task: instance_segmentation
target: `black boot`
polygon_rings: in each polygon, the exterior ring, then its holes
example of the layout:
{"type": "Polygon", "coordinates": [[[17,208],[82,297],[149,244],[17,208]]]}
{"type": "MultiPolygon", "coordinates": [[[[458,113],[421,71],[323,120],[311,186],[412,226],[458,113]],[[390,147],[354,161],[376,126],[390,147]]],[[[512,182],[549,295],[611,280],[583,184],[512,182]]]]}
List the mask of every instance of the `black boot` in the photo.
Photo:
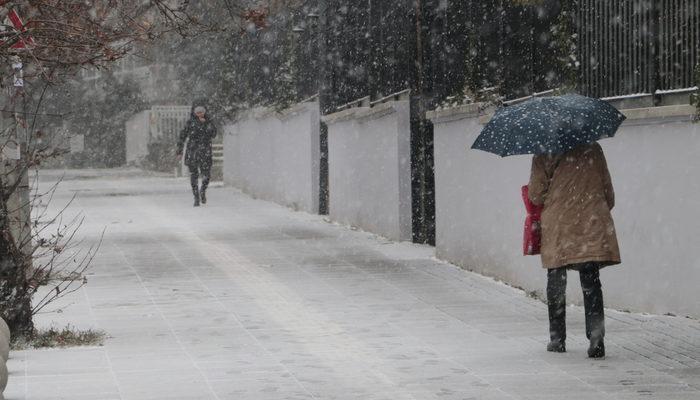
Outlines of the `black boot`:
{"type": "Polygon", "coordinates": [[[602,339],[599,340],[601,341],[595,342],[595,344],[592,340],[587,352],[589,358],[604,358],[605,356],[605,347],[604,343],[602,339]]]}
{"type": "Polygon", "coordinates": [[[564,341],[555,340],[551,340],[548,344],[547,347],[547,351],[549,352],[553,352],[562,353],[566,352],[566,348],[565,343],[564,341]]]}
{"type": "Polygon", "coordinates": [[[200,196],[198,187],[199,173],[198,169],[197,168],[193,166],[194,167],[190,167],[191,177],[190,175],[191,186],[194,198],[194,207],[198,207],[200,204],[200,196]]]}
{"type": "Polygon", "coordinates": [[[201,193],[201,200],[202,204],[206,204],[207,203],[206,194],[206,190],[207,190],[210,179],[210,171],[211,165],[204,167],[202,171],[202,181],[200,193],[201,193]]]}
{"type": "Polygon", "coordinates": [[[550,342],[547,346],[547,351],[552,352],[566,352],[565,342],[566,338],[566,298],[565,294],[567,281],[567,272],[566,268],[548,269],[547,293],[550,334],[550,342]]]}
{"type": "Polygon", "coordinates": [[[194,207],[199,207],[200,205],[200,197],[198,189],[195,187],[191,190],[193,191],[194,201],[194,207]]]}
{"type": "Polygon", "coordinates": [[[590,264],[580,270],[580,276],[584,299],[585,318],[586,326],[586,336],[590,341],[590,345],[588,351],[588,357],[593,358],[601,358],[605,357],[605,353],[604,338],[605,334],[604,317],[604,308],[602,290],[602,286],[599,277],[599,267],[595,264],[590,264]]]}

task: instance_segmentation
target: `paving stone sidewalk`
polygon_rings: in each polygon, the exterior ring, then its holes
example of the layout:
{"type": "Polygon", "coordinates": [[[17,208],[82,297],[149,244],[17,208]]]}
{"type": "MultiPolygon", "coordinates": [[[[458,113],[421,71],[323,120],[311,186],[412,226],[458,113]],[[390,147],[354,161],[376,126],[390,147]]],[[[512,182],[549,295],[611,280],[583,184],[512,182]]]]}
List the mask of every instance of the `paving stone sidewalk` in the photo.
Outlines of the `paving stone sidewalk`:
{"type": "MultiPolygon", "coordinates": [[[[630,399],[700,400],[700,322],[686,318],[640,315],[607,310],[607,359],[587,360],[582,309],[571,306],[568,311],[568,354],[546,353],[547,329],[546,305],[518,290],[437,260],[431,247],[395,243],[243,195],[233,188],[212,187],[206,207],[192,208],[186,180],[131,173],[101,175],[69,172],[50,208],[56,209],[77,193],[71,212],[82,211],[87,219],[81,233],[90,243],[107,227],[106,237],[89,275],[89,284],[57,306],[68,306],[63,312],[40,315],[38,324],[102,329],[110,335],[102,347],[19,351],[10,354],[10,382],[5,394],[8,400],[146,400],[260,400],[287,399],[398,400],[630,399]]],[[[580,288],[570,280],[569,296],[580,296],[580,288]]],[[[59,175],[49,171],[47,180],[59,175]]]]}

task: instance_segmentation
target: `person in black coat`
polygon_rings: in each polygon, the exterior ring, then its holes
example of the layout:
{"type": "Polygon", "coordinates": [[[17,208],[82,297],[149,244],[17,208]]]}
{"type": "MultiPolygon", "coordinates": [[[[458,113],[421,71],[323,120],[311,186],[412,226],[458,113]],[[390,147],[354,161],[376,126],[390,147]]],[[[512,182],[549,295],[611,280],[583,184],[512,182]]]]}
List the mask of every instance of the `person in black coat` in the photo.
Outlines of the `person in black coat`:
{"type": "Polygon", "coordinates": [[[181,160],[184,146],[187,140],[187,146],[185,156],[185,164],[191,172],[191,185],[194,197],[194,205],[195,207],[206,203],[206,190],[209,183],[212,164],[212,141],[217,134],[217,130],[212,122],[203,106],[195,106],[190,119],[186,124],[180,134],[177,150],[177,154],[178,160],[181,160]],[[199,179],[201,175],[201,190],[199,187],[199,179]]]}

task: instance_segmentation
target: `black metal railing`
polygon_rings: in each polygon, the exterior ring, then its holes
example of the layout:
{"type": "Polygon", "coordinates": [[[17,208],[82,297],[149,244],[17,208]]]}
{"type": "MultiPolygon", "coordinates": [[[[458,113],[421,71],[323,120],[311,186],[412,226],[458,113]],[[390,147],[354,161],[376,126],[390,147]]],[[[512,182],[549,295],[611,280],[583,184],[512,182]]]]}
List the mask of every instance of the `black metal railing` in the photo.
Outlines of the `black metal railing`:
{"type": "Polygon", "coordinates": [[[694,79],[693,71],[700,61],[700,0],[664,0],[660,2],[661,6],[659,14],[659,80],[658,89],[665,90],[691,87],[698,84],[694,79]]]}
{"type": "Polygon", "coordinates": [[[307,98],[324,87],[326,112],[366,95],[374,99],[405,89],[420,90],[427,107],[434,107],[447,97],[460,93],[467,87],[478,89],[492,87],[507,100],[562,86],[561,59],[568,57],[555,32],[560,31],[562,10],[572,10],[571,31],[563,35],[573,36],[578,67],[573,73],[579,91],[590,96],[603,97],[685,88],[696,86],[693,70],[700,61],[700,0],[541,0],[535,1],[495,0],[306,0],[301,9],[274,17],[269,29],[247,35],[237,43],[239,59],[245,60],[235,87],[253,102],[274,103],[288,93],[282,89],[287,83],[274,77],[293,75],[294,94],[298,99],[307,98]]]}
{"type": "Polygon", "coordinates": [[[577,18],[581,67],[579,84],[581,91],[590,96],[601,97],[635,94],[654,94],[660,90],[688,88],[696,85],[693,72],[700,59],[700,0],[580,0],[577,18]]]}

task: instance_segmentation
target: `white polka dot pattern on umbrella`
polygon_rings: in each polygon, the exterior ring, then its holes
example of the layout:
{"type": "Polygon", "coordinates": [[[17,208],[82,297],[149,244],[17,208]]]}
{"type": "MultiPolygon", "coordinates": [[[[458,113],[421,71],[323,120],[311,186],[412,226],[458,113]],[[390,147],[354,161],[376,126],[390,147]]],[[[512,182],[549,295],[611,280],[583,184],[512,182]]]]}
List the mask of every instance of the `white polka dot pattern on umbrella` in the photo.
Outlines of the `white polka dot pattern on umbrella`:
{"type": "Polygon", "coordinates": [[[625,117],[616,109],[605,101],[573,94],[553,97],[535,98],[519,104],[500,108],[475,141],[472,148],[494,153],[503,157],[521,154],[561,154],[583,144],[591,143],[604,138],[613,137],[625,117]]]}

